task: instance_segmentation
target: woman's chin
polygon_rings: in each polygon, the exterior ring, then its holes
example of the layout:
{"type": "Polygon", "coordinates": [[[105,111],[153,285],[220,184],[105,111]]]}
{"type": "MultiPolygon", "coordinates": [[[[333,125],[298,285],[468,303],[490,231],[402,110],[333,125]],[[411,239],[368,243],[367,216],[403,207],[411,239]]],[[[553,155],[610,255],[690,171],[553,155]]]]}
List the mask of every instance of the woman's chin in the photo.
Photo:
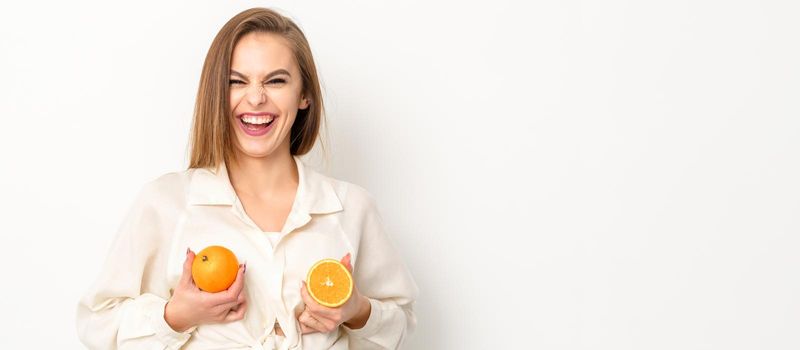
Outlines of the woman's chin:
{"type": "Polygon", "coordinates": [[[263,158],[268,157],[274,153],[272,150],[267,151],[265,150],[252,150],[254,151],[249,151],[243,152],[245,157],[258,158],[263,158]]]}
{"type": "Polygon", "coordinates": [[[247,157],[256,158],[263,158],[269,156],[275,152],[275,149],[271,147],[266,147],[263,145],[259,145],[257,146],[250,146],[252,147],[245,146],[238,149],[240,155],[247,157]]]}

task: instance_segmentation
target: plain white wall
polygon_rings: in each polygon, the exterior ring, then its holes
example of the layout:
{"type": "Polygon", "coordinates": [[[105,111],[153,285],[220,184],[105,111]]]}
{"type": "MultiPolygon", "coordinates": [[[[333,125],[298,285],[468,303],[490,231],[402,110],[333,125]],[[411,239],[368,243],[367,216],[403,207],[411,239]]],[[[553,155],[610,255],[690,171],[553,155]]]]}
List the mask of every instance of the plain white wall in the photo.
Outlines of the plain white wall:
{"type": "Polygon", "coordinates": [[[0,348],[81,348],[74,329],[74,309],[79,298],[95,278],[120,220],[142,184],[162,174],[185,168],[187,139],[200,68],[209,43],[223,23],[240,11],[253,6],[277,6],[298,21],[312,44],[327,98],[331,158],[327,174],[364,186],[377,198],[385,223],[422,289],[417,306],[419,324],[406,349],[800,349],[800,183],[800,44],[800,7],[794,1],[655,1],[432,2],[419,0],[386,2],[224,1],[92,2],[21,2],[0,4],[0,150],[3,161],[0,171],[2,299],[0,348]]]}

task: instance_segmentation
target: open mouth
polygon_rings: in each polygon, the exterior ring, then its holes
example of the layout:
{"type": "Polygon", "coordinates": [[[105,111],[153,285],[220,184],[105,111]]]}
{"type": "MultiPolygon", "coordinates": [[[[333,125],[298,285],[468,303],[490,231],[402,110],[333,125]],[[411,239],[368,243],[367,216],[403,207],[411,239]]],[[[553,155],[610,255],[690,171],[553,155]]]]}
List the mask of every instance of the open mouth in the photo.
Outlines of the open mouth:
{"type": "Polygon", "coordinates": [[[252,137],[260,137],[270,133],[275,120],[278,118],[278,114],[265,112],[251,113],[243,113],[238,116],[239,125],[243,132],[252,137]]]}
{"type": "Polygon", "coordinates": [[[243,117],[239,119],[246,129],[254,131],[259,131],[267,128],[274,122],[275,118],[269,117],[252,118],[250,117],[243,117]]]}

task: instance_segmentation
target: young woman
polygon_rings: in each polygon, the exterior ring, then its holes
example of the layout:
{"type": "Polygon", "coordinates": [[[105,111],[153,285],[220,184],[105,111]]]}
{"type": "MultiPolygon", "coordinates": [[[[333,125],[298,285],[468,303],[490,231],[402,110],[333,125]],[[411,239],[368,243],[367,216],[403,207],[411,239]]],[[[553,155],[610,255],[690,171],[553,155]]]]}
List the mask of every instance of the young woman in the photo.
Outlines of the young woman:
{"type": "Polygon", "coordinates": [[[77,315],[78,332],[83,343],[93,349],[396,349],[416,324],[413,304],[419,289],[386,234],[373,197],[360,186],[327,177],[306,166],[298,157],[309,152],[317,139],[323,113],[323,102],[315,65],[307,39],[293,21],[269,9],[254,8],[234,16],[217,34],[207,54],[200,81],[195,110],[189,167],[185,171],[166,174],[145,185],[121,225],[96,284],[80,299],[77,315]],[[337,308],[322,307],[309,296],[304,277],[315,262],[325,258],[339,258],[352,272],[355,286],[349,301],[337,308]],[[223,292],[207,293],[197,288],[190,273],[196,251],[210,245],[223,245],[234,252],[241,264],[234,284],[223,292]]]}

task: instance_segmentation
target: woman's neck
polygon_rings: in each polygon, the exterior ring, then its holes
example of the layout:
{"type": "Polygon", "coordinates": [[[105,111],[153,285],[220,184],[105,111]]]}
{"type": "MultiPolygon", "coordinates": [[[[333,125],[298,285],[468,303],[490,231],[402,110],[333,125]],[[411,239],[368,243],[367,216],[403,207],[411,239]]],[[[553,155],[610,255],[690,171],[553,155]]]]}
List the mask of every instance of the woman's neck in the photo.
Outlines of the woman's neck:
{"type": "Polygon", "coordinates": [[[228,165],[228,174],[232,185],[239,195],[244,194],[253,197],[260,197],[267,198],[285,192],[295,190],[300,179],[294,157],[288,152],[276,152],[272,155],[262,158],[255,158],[246,156],[240,153],[238,157],[228,165]]]}

